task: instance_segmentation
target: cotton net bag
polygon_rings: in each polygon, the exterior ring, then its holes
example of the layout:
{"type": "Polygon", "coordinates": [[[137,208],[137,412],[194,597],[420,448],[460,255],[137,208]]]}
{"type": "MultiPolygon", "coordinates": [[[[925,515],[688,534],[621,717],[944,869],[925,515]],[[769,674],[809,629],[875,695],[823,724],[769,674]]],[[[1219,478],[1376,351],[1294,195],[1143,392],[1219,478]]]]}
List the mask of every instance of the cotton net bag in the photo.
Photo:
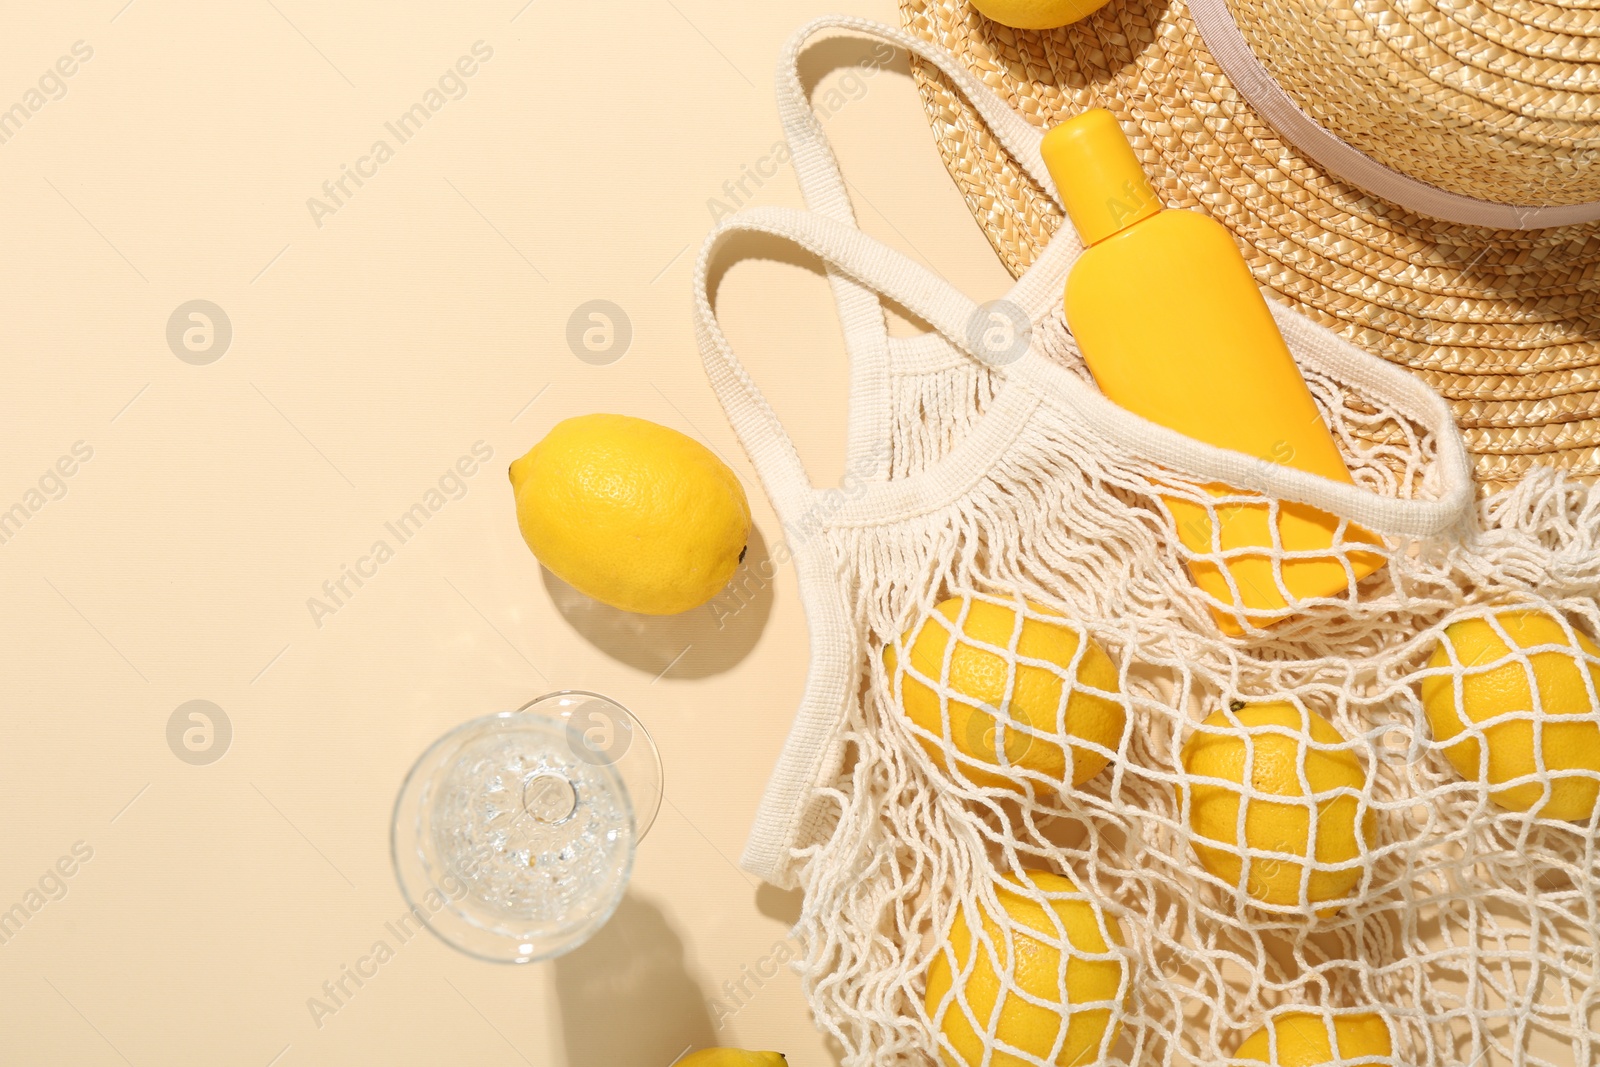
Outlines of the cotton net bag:
{"type": "Polygon", "coordinates": [[[780,114],[810,211],[759,209],[728,218],[709,238],[696,269],[696,323],[708,375],[769,495],[797,570],[812,641],[806,692],[747,845],[743,866],[770,882],[803,888],[800,971],[812,1010],[848,1065],[1225,1064],[1262,1027],[1262,1052],[1289,1062],[1424,1064],[1592,1064],[1600,1018],[1595,948],[1600,868],[1595,818],[1551,818],[1555,800],[1597,788],[1593,633],[1600,632],[1600,503],[1590,489],[1545,469],[1480,502],[1448,406],[1421,382],[1286,308],[1273,311],[1353,475],[1349,486],[1195,442],[1116,408],[1096,390],[1060,314],[1061,284],[1082,246],[1064,228],[1003,299],[980,305],[856,227],[844,181],[795,71],[802,46],[824,29],[873,35],[914,53],[957,84],[1019,166],[1048,190],[1036,129],[963,71],[945,52],[888,28],[842,16],[807,25],[785,49],[778,76],[780,114]],[[713,267],[729,237],[752,234],[796,244],[826,264],[852,364],[846,479],[837,488],[815,489],[777,418],[723,336],[712,307],[713,267]],[[1354,574],[1357,556],[1377,554],[1382,565],[1347,593],[1263,610],[1201,592],[1194,568],[1231,572],[1250,554],[1275,582],[1303,556],[1280,548],[1191,551],[1173,533],[1176,513],[1201,514],[1212,530],[1237,510],[1312,507],[1340,518],[1333,546],[1318,553],[1354,574]],[[1427,708],[1462,705],[1480,678],[1522,677],[1528,699],[1496,717],[1435,730],[1427,708]],[[972,653],[999,667],[1000,697],[976,702],[958,664],[972,653]],[[884,297],[931,327],[917,338],[888,337],[884,297]],[[1524,764],[1500,758],[1506,729],[1528,733],[1524,764]],[[1566,672],[1561,707],[1545,684],[1555,662],[1566,672]],[[1040,654],[1028,629],[1049,627],[1055,654],[1040,654]],[[1514,622],[1545,619],[1528,641],[1514,622]],[[1321,1060],[1292,1059],[1321,1042],[1321,1060]]]}

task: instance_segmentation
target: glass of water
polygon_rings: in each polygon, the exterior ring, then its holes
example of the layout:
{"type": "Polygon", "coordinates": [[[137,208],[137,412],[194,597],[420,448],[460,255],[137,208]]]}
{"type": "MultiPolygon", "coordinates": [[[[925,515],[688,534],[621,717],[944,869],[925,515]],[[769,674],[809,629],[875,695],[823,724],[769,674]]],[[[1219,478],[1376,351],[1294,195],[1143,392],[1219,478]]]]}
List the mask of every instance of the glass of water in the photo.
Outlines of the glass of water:
{"type": "Polygon", "coordinates": [[[640,722],[618,703],[592,692],[562,691],[539,698],[515,710],[465,722],[435,741],[413,766],[399,792],[391,830],[392,856],[400,889],[415,916],[445,942],[470,955],[495,962],[524,963],[556,957],[581,945],[611,917],[626,891],[637,844],[652,823],[661,800],[662,772],[658,750],[640,722]]]}

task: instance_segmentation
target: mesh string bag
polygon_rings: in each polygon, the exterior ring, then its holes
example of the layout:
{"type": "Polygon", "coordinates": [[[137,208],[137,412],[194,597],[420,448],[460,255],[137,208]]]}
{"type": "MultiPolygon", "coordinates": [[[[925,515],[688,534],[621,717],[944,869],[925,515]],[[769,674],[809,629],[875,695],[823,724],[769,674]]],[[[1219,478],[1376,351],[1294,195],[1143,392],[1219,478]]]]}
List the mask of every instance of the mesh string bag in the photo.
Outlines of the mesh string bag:
{"type": "Polygon", "coordinates": [[[1464,448],[1444,402],[1413,378],[1286,309],[1273,311],[1353,476],[1349,486],[1184,438],[1115,407],[1095,390],[1060,313],[1062,282],[1082,246],[1062,232],[1001,302],[981,306],[856,227],[844,181],[794,71],[804,42],[825,28],[871,34],[914,52],[956,81],[1021,166],[1042,179],[1038,132],[935,48],[862,20],[835,17],[804,28],[779,63],[779,110],[809,210],[757,209],[723,221],[696,266],[696,324],[708,375],[773,504],[797,570],[812,646],[805,693],[743,858],[753,874],[804,891],[798,965],[812,1011],[851,1065],[1224,1064],[1255,1030],[1274,1056],[1295,1041],[1347,1064],[1594,1064],[1600,1021],[1597,821],[1551,818],[1555,796],[1600,780],[1579,749],[1600,750],[1591,637],[1600,631],[1600,496],[1548,469],[1477,501],[1464,448]],[[819,490],[717,323],[710,284],[719,249],[741,233],[792,243],[823,261],[839,306],[852,371],[846,486],[819,490]],[[1332,545],[1313,554],[1348,568],[1354,553],[1377,553],[1383,565],[1343,594],[1258,609],[1195,584],[1196,565],[1232,575],[1240,553],[1256,557],[1281,594],[1288,554],[1277,543],[1240,550],[1176,537],[1180,512],[1221,527],[1235,508],[1314,507],[1339,519],[1332,545]],[[1477,715],[1472,697],[1497,669],[1523,678],[1526,704],[1477,715]],[[887,335],[884,296],[932,327],[913,339],[887,335]],[[1460,707],[1448,738],[1429,718],[1460,707]],[[1549,621],[1513,632],[1508,612],[1549,621]],[[1385,1035],[1378,1052],[1346,1034],[1385,1035]],[[997,315],[1013,337],[991,344],[997,315]]]}

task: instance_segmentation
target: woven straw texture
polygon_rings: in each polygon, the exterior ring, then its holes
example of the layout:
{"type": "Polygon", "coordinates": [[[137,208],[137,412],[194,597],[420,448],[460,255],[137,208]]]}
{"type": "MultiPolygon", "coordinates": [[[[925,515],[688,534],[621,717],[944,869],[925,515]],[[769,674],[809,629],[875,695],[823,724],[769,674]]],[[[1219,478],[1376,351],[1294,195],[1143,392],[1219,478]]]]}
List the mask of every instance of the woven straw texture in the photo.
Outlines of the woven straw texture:
{"type": "Polygon", "coordinates": [[[1253,51],[1298,105],[1326,128],[1385,165],[1442,188],[1486,200],[1525,205],[1574,204],[1600,198],[1600,8],[1523,2],[1475,7],[1463,3],[1307,2],[1300,0],[1228,0],[1235,21],[1253,51]]]}
{"type": "MultiPolygon", "coordinates": [[[[1208,53],[1182,0],[1115,0],[1083,22],[1055,31],[1017,31],[991,23],[960,0],[902,0],[903,20],[911,35],[940,45],[1041,128],[1093,106],[1117,113],[1167,207],[1201,209],[1227,225],[1245,251],[1258,282],[1278,299],[1368,351],[1409,368],[1450,401],[1485,493],[1515,483],[1534,465],[1553,466],[1585,479],[1600,473],[1600,224],[1511,232],[1440,222],[1404,211],[1330,177],[1300,156],[1255,114],[1208,53]]],[[[1584,36],[1598,12],[1532,4],[1529,32],[1494,7],[1471,7],[1479,18],[1420,15],[1414,28],[1395,14],[1375,15],[1364,32],[1409,55],[1477,56],[1488,69],[1473,74],[1453,60],[1454,90],[1435,89],[1427,106],[1405,78],[1391,83],[1394,101],[1378,108],[1396,128],[1308,109],[1379,160],[1444,185],[1424,158],[1407,155],[1441,138],[1450,110],[1475,93],[1489,93],[1472,114],[1457,113],[1451,131],[1478,123],[1472,164],[1460,171],[1454,189],[1482,195],[1493,188],[1537,204],[1593,199],[1600,174],[1593,142],[1597,38],[1584,36]],[[1546,151],[1530,146],[1509,155],[1503,139],[1535,140],[1560,126],[1568,132],[1546,151]],[[1509,131],[1497,128],[1489,112],[1521,116],[1509,131]],[[1537,56],[1511,56],[1517,41],[1537,56]],[[1586,157],[1578,134],[1590,131],[1586,157]]],[[[978,222],[1013,275],[1032,264],[1064,219],[1050,197],[1006,153],[945,75],[912,57],[940,150],[978,222]]],[[[1357,76],[1352,67],[1285,90],[1310,100],[1357,76]]],[[[1263,57],[1276,74],[1280,67],[1269,51],[1263,57]]]]}

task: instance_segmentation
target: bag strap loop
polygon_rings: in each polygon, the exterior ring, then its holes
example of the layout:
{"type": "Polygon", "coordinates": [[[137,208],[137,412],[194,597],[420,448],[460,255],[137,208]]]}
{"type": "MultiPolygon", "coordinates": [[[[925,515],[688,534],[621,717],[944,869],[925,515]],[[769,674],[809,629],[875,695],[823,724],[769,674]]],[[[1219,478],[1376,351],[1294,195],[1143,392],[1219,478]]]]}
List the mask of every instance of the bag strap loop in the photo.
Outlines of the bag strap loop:
{"type": "MultiPolygon", "coordinates": [[[[934,65],[960,86],[987,120],[999,141],[1054,196],[1039,150],[1042,132],[1027,122],[944,51],[900,31],[863,18],[836,15],[817,18],[801,27],[788,41],[778,62],[776,85],[779,117],[802,194],[809,209],[853,228],[857,225],[847,182],[806,93],[799,72],[800,57],[811,40],[824,31],[839,30],[889,43],[934,65]]],[[[880,294],[831,265],[828,272],[840,318],[850,369],[847,468],[861,479],[884,480],[888,472],[890,375],[889,334],[880,294]]]]}
{"type": "MultiPolygon", "coordinates": [[[[760,232],[794,242],[825,261],[841,298],[841,315],[857,317],[845,332],[869,367],[870,388],[851,390],[856,413],[870,402],[874,419],[888,419],[886,350],[874,340],[883,324],[880,296],[890,297],[927,321],[954,346],[981,362],[989,362],[968,338],[979,306],[930,270],[856,229],[842,178],[792,70],[799,44],[823,27],[852,28],[904,44],[945,69],[1002,112],[993,121],[1012,128],[1007,142],[1028,141],[1019,127],[1033,129],[946,56],[895,31],[853,18],[820,19],[797,35],[780,66],[780,95],[788,96],[784,118],[793,138],[794,158],[809,196],[827,211],[757,208],[726,219],[707,239],[696,272],[697,327],[709,376],[785,523],[804,512],[814,491],[789,437],[732,350],[711,309],[708,278],[711,256],[733,232],[760,232]],[[870,345],[861,351],[868,316],[876,322],[870,345]]],[[[1433,499],[1397,499],[1194,441],[1154,425],[1114,405],[1086,383],[1031,355],[1005,369],[1013,387],[1026,386],[1063,395],[1091,430],[1178,472],[1320,508],[1387,535],[1434,536],[1457,524],[1471,508],[1474,489],[1464,447],[1444,402],[1402,369],[1359,351],[1335,334],[1284,308],[1273,310],[1297,357],[1370,392],[1428,427],[1438,441],[1433,499]]],[[[858,433],[857,442],[877,449],[887,430],[875,429],[872,434],[858,433]]]]}
{"type": "Polygon", "coordinates": [[[818,256],[845,281],[877,299],[880,294],[894,300],[926,321],[956,347],[979,361],[983,360],[966,335],[979,306],[929,269],[850,225],[815,213],[781,208],[754,208],[727,218],[708,236],[696,266],[694,286],[696,332],[707,374],[734,428],[768,490],[781,521],[788,523],[804,512],[815,492],[787,432],[733,351],[712,307],[709,289],[710,266],[718,249],[736,233],[761,233],[791,242],[818,256]]]}
{"type": "Polygon", "coordinates": [[[794,154],[803,191],[811,208],[844,221],[853,221],[845,182],[829,148],[819,122],[805,99],[798,73],[798,57],[809,40],[825,30],[836,29],[886,41],[936,67],[958,87],[978,111],[995,137],[1043,190],[1060,202],[1039,149],[1045,132],[1029,122],[966,69],[952,53],[889,26],[854,16],[822,16],[802,26],[790,39],[779,62],[777,84],[780,118],[794,154]]]}

